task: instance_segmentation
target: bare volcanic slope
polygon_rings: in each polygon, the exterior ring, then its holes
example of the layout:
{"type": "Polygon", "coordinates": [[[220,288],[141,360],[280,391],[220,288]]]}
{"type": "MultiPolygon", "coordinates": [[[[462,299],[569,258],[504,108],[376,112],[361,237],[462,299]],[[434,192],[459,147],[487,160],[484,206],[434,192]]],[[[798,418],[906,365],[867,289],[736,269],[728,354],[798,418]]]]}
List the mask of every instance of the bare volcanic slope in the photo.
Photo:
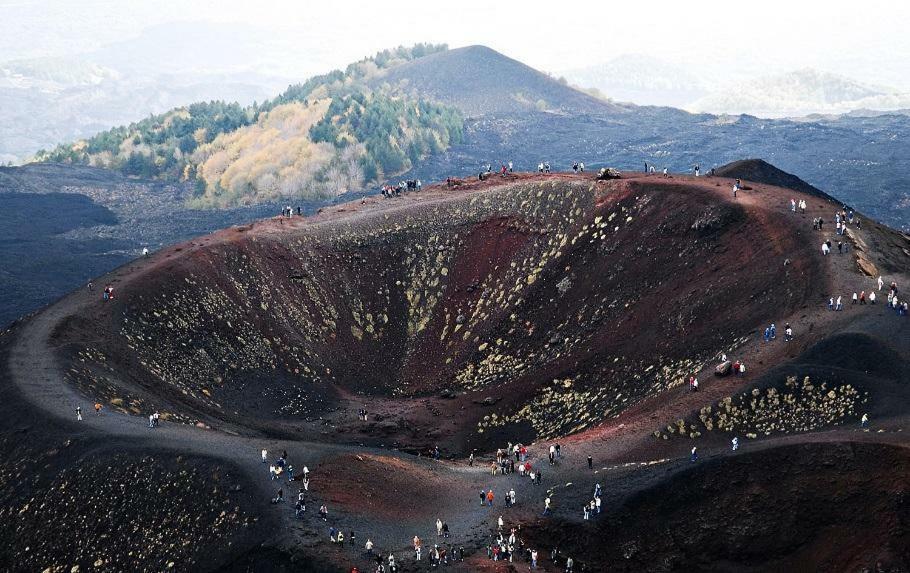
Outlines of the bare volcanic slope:
{"type": "Polygon", "coordinates": [[[758,449],[710,459],[673,475],[652,476],[654,483],[617,504],[608,492],[608,514],[597,521],[539,520],[526,530],[531,544],[547,547],[555,546],[596,571],[869,571],[905,571],[910,559],[910,530],[906,527],[910,508],[905,500],[910,460],[907,448],[883,444],[851,443],[811,443],[758,449]]]}
{"type": "Polygon", "coordinates": [[[362,442],[367,439],[329,422],[363,406],[381,415],[369,435],[378,442],[425,447],[439,442],[456,451],[492,447],[507,439],[547,438],[580,431],[668,388],[681,385],[688,374],[721,351],[736,347],[766,319],[769,307],[786,316],[800,308],[829,277],[794,220],[768,215],[767,204],[782,200],[774,188],[753,191],[753,198],[733,203],[720,183],[640,177],[599,183],[589,177],[517,175],[505,180],[472,184],[455,191],[441,185],[405,198],[343,206],[309,220],[296,218],[228,229],[206,239],[166,250],[114,284],[116,300],[89,304],[61,324],[54,335],[73,384],[126,410],[145,411],[155,405],[177,420],[239,425],[273,431],[319,432],[321,439],[362,442]]]}
{"type": "Polygon", "coordinates": [[[745,159],[732,162],[719,167],[714,171],[717,176],[751,181],[798,191],[805,194],[827,199],[834,200],[830,196],[819,189],[811,185],[795,175],[788,173],[761,159],[745,159]]]}
{"type": "Polygon", "coordinates": [[[577,90],[545,74],[485,46],[476,45],[434,53],[389,69],[376,79],[374,83],[385,83],[399,87],[407,93],[414,91],[422,97],[427,97],[456,107],[470,117],[493,113],[524,111],[531,109],[586,113],[598,113],[624,111],[623,107],[601,100],[577,90]]]}

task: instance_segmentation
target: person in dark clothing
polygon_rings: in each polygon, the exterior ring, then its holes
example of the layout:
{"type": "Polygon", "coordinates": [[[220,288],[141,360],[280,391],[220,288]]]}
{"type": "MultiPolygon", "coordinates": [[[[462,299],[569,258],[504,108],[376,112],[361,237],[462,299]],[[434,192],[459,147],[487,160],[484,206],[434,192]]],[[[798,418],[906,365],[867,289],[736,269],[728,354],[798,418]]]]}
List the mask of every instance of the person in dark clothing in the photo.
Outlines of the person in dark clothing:
{"type": "Polygon", "coordinates": [[[589,469],[593,469],[593,460],[592,456],[589,455],[587,458],[587,461],[589,469]]]}

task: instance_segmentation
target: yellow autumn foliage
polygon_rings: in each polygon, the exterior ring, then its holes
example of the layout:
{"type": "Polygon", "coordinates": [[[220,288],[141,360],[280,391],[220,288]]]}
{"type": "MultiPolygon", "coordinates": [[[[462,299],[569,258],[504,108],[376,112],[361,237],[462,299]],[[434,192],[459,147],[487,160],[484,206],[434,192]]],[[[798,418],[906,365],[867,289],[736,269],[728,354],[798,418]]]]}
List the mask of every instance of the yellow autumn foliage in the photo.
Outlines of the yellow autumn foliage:
{"type": "Polygon", "coordinates": [[[257,123],[220,135],[213,142],[200,146],[194,153],[192,159],[197,166],[197,174],[205,183],[205,192],[190,203],[194,207],[220,207],[255,203],[293,197],[305,199],[321,198],[359,187],[364,182],[333,172],[337,179],[330,184],[315,181],[317,172],[327,167],[338,154],[330,143],[313,143],[309,137],[310,127],[325,115],[330,99],[323,99],[307,103],[295,102],[278,106],[260,117],[257,123]]]}

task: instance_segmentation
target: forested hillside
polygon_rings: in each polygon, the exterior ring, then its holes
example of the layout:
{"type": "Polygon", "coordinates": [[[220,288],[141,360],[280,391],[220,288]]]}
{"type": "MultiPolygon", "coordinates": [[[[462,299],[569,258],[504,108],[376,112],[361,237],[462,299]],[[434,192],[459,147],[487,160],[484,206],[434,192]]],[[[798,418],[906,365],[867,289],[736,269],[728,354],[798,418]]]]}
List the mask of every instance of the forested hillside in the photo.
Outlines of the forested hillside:
{"type": "Polygon", "coordinates": [[[462,140],[464,122],[458,110],[416,97],[406,97],[386,85],[369,87],[369,80],[389,68],[434,52],[445,50],[445,45],[421,45],[384,51],[346,67],[292,86],[272,100],[247,106],[217,101],[188,105],[126,126],[116,127],[87,139],[60,145],[53,150],[39,152],[38,160],[82,164],[118,170],[127,175],[193,183],[195,192],[189,202],[192,207],[224,207],[295,198],[308,200],[335,196],[410,169],[416,161],[462,140]]]}

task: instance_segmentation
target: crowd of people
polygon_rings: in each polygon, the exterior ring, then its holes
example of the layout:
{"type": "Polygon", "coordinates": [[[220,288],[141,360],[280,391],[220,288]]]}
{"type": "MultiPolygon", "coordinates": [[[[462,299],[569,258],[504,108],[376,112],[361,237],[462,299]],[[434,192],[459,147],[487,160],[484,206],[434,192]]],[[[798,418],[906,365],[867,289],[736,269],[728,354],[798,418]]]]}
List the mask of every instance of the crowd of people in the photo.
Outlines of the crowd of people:
{"type": "MultiPolygon", "coordinates": [[[[295,209],[291,206],[286,206],[282,208],[281,215],[282,218],[289,218],[293,217],[295,213],[295,209]]],[[[298,206],[296,209],[296,216],[302,216],[302,209],[298,206]]]]}
{"type": "MultiPolygon", "coordinates": [[[[908,300],[901,301],[898,296],[898,286],[896,281],[892,281],[888,287],[886,307],[891,309],[899,316],[906,316],[908,313],[908,300]]],[[[878,296],[873,285],[868,292],[866,290],[854,291],[850,298],[851,302],[851,306],[876,305],[878,296]]],[[[844,310],[843,295],[833,296],[832,294],[827,303],[828,311],[839,312],[844,310]]],[[[878,291],[881,292],[884,288],[884,281],[883,277],[879,276],[876,282],[878,291]]]]}
{"type": "Polygon", "coordinates": [[[387,198],[400,196],[403,191],[420,191],[422,188],[422,181],[419,179],[410,179],[401,181],[396,184],[383,185],[381,188],[381,195],[387,198]]]}
{"type": "MultiPolygon", "coordinates": [[[[845,205],[834,213],[835,229],[835,236],[846,236],[848,225],[854,225],[857,229],[861,229],[861,220],[853,210],[845,205]]],[[[906,315],[908,311],[908,300],[901,301],[897,295],[897,283],[892,281],[887,294],[887,306],[892,309],[899,315],[906,315]]],[[[851,305],[875,305],[878,297],[874,288],[870,288],[868,292],[864,289],[853,292],[850,298],[851,305]]],[[[839,312],[844,310],[843,295],[831,295],[827,303],[828,311],[839,312]]],[[[805,213],[806,207],[805,199],[798,201],[791,199],[790,203],[792,212],[805,213]]],[[[823,256],[827,256],[833,252],[835,244],[831,239],[827,239],[821,243],[821,251],[823,256]]],[[[847,254],[850,250],[850,240],[837,240],[836,245],[838,254],[847,254]]],[[[813,230],[822,231],[824,222],[822,217],[813,217],[813,230]]],[[[884,280],[880,275],[877,280],[877,290],[882,292],[884,285],[884,280]]]]}

